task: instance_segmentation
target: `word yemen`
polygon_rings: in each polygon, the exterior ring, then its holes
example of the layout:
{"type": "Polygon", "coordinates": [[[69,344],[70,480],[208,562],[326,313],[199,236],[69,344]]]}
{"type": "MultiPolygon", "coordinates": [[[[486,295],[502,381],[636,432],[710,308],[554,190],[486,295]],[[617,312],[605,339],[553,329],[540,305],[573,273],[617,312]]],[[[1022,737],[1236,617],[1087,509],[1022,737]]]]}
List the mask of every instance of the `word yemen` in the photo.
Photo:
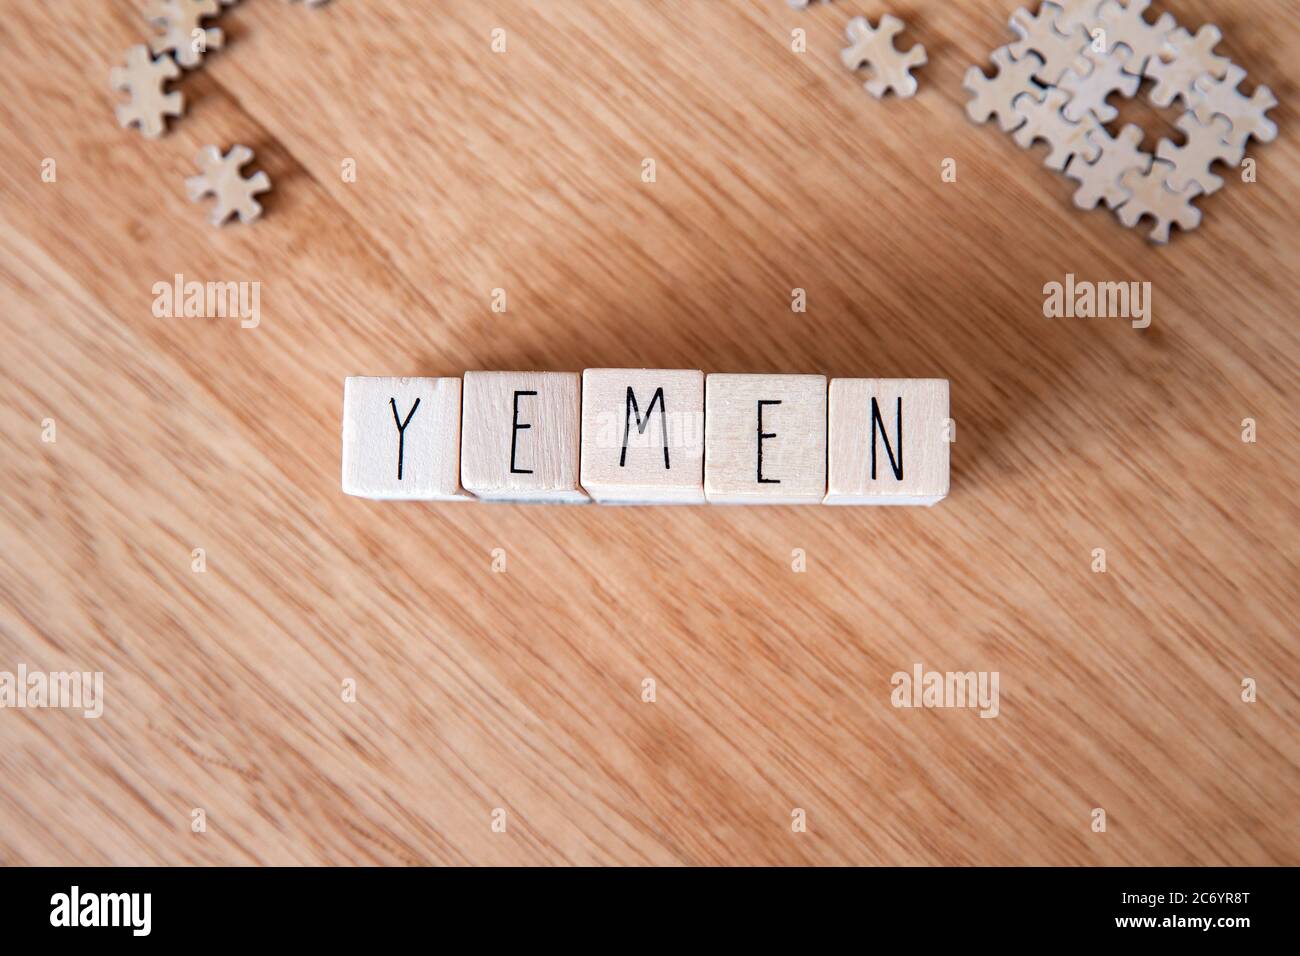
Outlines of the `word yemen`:
{"type": "Polygon", "coordinates": [[[352,377],[345,379],[342,415],[342,490],[349,495],[380,500],[485,501],[624,504],[875,505],[933,505],[948,496],[950,446],[955,440],[947,379],[828,378],[817,374],[726,374],[687,369],[595,368],[577,372],[468,371],[461,377],[352,377]]]}

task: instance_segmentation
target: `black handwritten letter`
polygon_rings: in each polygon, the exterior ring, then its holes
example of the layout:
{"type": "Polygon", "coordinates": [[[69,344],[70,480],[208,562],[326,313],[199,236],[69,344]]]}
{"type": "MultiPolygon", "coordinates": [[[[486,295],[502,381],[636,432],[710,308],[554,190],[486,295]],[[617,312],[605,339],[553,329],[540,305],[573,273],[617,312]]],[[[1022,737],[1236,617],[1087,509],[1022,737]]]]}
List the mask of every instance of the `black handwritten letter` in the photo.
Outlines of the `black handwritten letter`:
{"type": "Polygon", "coordinates": [[[395,399],[390,397],[390,403],[394,419],[399,432],[399,443],[397,469],[397,478],[400,482],[403,478],[404,450],[404,432],[420,403],[418,396],[404,420],[400,419],[396,404],[395,399]]]}
{"type": "Polygon", "coordinates": [[[757,405],[757,483],[780,483],[780,479],[765,478],[763,474],[763,441],[769,438],[776,437],[776,433],[763,433],[763,410],[765,406],[782,404],[781,400],[758,400],[757,405]]]}
{"type": "Polygon", "coordinates": [[[516,468],[517,436],[520,431],[530,429],[531,423],[519,424],[519,400],[521,396],[536,396],[538,392],[531,390],[526,391],[516,390],[513,394],[513,426],[511,443],[510,474],[533,474],[532,469],[516,468]]]}
{"type": "Polygon", "coordinates": [[[664,468],[670,470],[668,435],[666,416],[666,405],[662,386],[656,390],[648,407],[644,422],[641,417],[633,388],[628,386],[626,396],[625,429],[619,463],[621,468],[625,466],[632,416],[635,415],[638,434],[643,434],[649,425],[656,403],[659,404],[663,437],[664,468]]]}
{"type": "Polygon", "coordinates": [[[902,395],[897,397],[896,413],[897,419],[896,438],[898,454],[896,460],[886,432],[876,397],[871,399],[871,479],[875,480],[877,476],[876,455],[876,443],[877,425],[889,457],[890,465],[896,479],[903,480],[902,395]]]}

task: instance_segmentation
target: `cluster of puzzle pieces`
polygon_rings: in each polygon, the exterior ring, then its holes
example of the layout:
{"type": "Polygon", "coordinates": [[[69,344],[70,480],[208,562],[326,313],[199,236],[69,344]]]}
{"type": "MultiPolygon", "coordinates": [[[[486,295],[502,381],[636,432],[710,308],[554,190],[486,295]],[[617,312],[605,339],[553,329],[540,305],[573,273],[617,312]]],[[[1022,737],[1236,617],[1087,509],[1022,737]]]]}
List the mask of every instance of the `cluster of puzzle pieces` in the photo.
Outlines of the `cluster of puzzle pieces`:
{"type": "MultiPolygon", "coordinates": [[[[220,49],[225,42],[222,29],[208,23],[237,0],[153,0],[144,17],[155,32],[146,44],[133,45],[126,53],[125,64],[110,71],[111,88],[129,95],[127,101],[116,104],[116,116],[121,127],[136,126],[147,139],[159,138],[166,130],[168,117],[180,117],[184,109],[184,93],[167,88],[185,71],[200,67],[209,51],[220,49]]],[[[200,174],[185,181],[192,201],[212,194],[216,199],[210,219],[217,226],[236,214],[242,223],[256,219],[263,209],[254,196],[271,188],[265,171],[245,178],[239,170],[253,158],[252,150],[237,144],[223,156],[216,146],[205,146],[198,156],[200,174]]],[[[318,6],[325,0],[305,0],[308,6],[318,6]]]]}
{"type": "Polygon", "coordinates": [[[1035,14],[1022,7],[1011,16],[1010,27],[1019,39],[992,52],[993,76],[971,66],[964,86],[972,95],[966,111],[978,123],[995,118],[1023,149],[1042,139],[1050,147],[1044,164],[1080,183],[1073,200],[1078,207],[1089,210],[1104,202],[1129,229],[1148,217],[1156,222],[1149,239],[1166,243],[1172,224],[1188,230],[1198,227],[1202,215],[1192,200],[1219,190],[1225,182],[1210,169],[1216,163],[1241,164],[1249,137],[1269,143],[1278,131],[1266,114],[1278,102],[1266,86],[1258,86],[1249,98],[1239,91],[1247,71],[1214,51],[1222,36],[1217,26],[1205,25],[1193,35],[1166,13],[1153,23],[1145,16],[1151,0],[1058,0],[1043,3],[1035,14]],[[1130,123],[1116,133],[1105,126],[1117,117],[1111,96],[1135,97],[1145,77],[1151,81],[1149,100],[1159,108],[1180,104],[1184,111],[1176,124],[1186,140],[1180,145],[1162,138],[1154,156],[1141,150],[1144,130],[1130,123]]]}
{"type": "Polygon", "coordinates": [[[342,437],[342,491],[377,500],[473,500],[632,504],[771,504],[934,505],[949,491],[949,446],[954,437],[947,380],[840,378],[803,374],[707,374],[697,370],[601,368],[579,373],[472,371],[461,377],[351,377],[345,380],[342,437]]]}

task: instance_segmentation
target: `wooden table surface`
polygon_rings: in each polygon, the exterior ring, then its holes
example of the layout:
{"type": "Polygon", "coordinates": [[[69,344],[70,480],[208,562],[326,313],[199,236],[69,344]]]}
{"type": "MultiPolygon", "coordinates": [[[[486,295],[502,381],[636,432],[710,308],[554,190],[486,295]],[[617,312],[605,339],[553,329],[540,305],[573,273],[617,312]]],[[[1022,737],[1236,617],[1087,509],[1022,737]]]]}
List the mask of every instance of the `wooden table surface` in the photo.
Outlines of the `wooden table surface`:
{"type": "Polygon", "coordinates": [[[245,1],[222,17],[228,44],[180,82],[189,109],[159,141],[116,127],[107,72],[146,33],[142,3],[4,3],[0,24],[0,296],[0,669],[104,671],[104,715],[16,708],[0,710],[0,863],[603,864],[1300,864],[1297,429],[1297,87],[1287,72],[1300,56],[1294,3],[1271,0],[1178,3],[1183,24],[1219,23],[1225,51],[1278,94],[1279,140],[1251,148],[1259,175],[1203,201],[1204,227],[1158,249],[1105,213],[1074,210],[1071,183],[963,112],[962,74],[1004,41],[1012,0],[839,0],[796,13],[783,2],[459,0],[440,5],[245,1]],[[341,396],[345,376],[638,366],[950,379],[956,431],[950,498],[934,509],[645,508],[395,504],[349,498],[339,491],[341,396]],[[930,53],[916,99],[874,101],[837,59],[846,19],[893,9],[930,53]],[[261,222],[214,231],[183,190],[200,145],[246,143],[274,182],[261,222]],[[890,675],[918,664],[938,671],[998,671],[1001,713],[893,708],[890,675]],[[1044,318],[1043,286],[1070,273],[1091,281],[1151,281],[1154,322],[1044,318]],[[153,316],[154,282],[260,281],[261,322],[153,316]],[[793,27],[807,29],[807,53],[790,51],[793,27]],[[793,288],[807,290],[808,312],[791,312],[793,288]],[[941,182],[943,159],[957,160],[957,182],[941,182]]]}

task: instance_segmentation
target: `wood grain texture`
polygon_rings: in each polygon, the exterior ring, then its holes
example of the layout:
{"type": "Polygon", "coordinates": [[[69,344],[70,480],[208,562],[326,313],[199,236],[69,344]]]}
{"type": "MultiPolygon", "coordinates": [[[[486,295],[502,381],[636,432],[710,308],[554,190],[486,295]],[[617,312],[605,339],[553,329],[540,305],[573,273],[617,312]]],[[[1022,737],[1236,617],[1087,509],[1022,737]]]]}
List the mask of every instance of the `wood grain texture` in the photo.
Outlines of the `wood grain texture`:
{"type": "Polygon", "coordinates": [[[182,81],[188,113],[156,142],[116,127],[107,71],[145,33],[140,4],[0,3],[0,297],[0,668],[103,669],[106,701],[98,721],[53,710],[0,710],[0,863],[1160,863],[1300,863],[1297,607],[1297,113],[1300,26],[1284,0],[1188,0],[1176,7],[1183,24],[1219,23],[1226,52],[1279,95],[1279,141],[1250,149],[1260,174],[1204,200],[1204,227],[1162,249],[1069,201],[1074,185],[963,112],[962,73],[1004,41],[1012,0],[899,0],[888,5],[930,54],[915,99],[874,101],[837,59],[846,17],[886,12],[878,2],[815,4],[484,0],[418,5],[240,3],[222,17],[227,47],[182,81]],[[470,368],[572,369],[628,366],[950,379],[957,430],[950,497],[935,509],[486,507],[370,503],[339,492],[341,381],[350,374],[453,375],[470,368]],[[260,222],[214,231],[183,191],[199,146],[247,142],[275,184],[260,222]],[[1000,672],[1000,716],[890,706],[890,675],[916,665],[1000,672]],[[1152,282],[1153,323],[1043,318],[1042,286],[1065,277],[1152,282]],[[154,318],[151,285],[180,272],[195,280],[262,281],[262,322],[154,318]],[[790,52],[791,28],[808,30],[808,53],[790,52]],[[807,290],[808,313],[791,313],[791,289],[807,290]],[[509,312],[492,312],[492,289],[508,289],[509,312]],[[507,53],[489,52],[493,28],[507,30],[507,53]],[[42,159],[57,159],[57,183],[40,181],[42,159]],[[1257,703],[1241,701],[1242,678],[1258,681],[1257,703]],[[941,182],[942,159],[957,160],[958,182],[941,182]],[[1107,833],[1090,831],[1094,807],[1107,810],[1107,833]],[[206,810],[207,833],[191,832],[192,809],[206,810]],[[807,811],[807,833],[792,832],[792,809],[807,811]]]}

